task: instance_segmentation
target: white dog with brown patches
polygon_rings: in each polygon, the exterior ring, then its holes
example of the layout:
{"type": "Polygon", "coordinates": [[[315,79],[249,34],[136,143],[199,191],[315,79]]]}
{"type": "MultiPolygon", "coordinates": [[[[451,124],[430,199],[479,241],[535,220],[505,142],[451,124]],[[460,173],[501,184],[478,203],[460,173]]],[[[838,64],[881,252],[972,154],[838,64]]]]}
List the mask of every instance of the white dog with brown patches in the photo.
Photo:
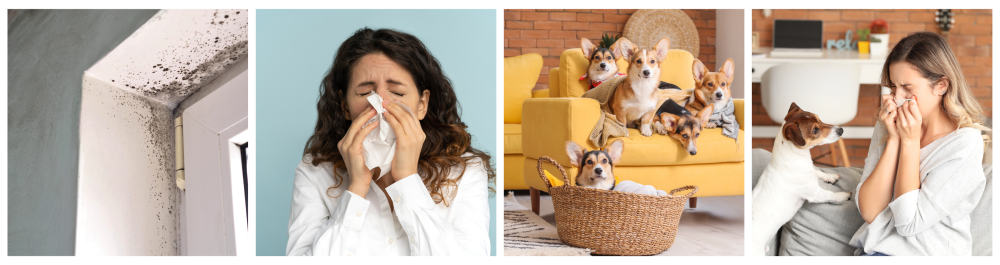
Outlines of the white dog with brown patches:
{"type": "Polygon", "coordinates": [[[752,256],[763,256],[768,251],[767,244],[775,235],[780,227],[792,218],[804,202],[817,203],[846,201],[851,197],[851,192],[833,192],[824,189],[817,184],[816,178],[832,184],[839,179],[840,175],[824,173],[815,169],[809,149],[815,146],[832,143],[838,140],[844,132],[842,128],[821,122],[817,115],[802,110],[793,102],[773,145],[773,155],[753,190],[752,222],[753,222],[752,256]]]}

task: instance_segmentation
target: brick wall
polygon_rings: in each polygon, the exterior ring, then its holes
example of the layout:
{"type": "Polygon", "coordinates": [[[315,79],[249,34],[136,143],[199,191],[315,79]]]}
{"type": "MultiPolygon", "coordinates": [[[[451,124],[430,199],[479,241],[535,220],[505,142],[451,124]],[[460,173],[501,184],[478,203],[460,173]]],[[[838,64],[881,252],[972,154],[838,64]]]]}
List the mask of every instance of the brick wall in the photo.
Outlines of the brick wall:
{"type": "MultiPolygon", "coordinates": [[[[559,66],[559,57],[565,49],[580,48],[580,38],[587,38],[597,43],[605,33],[609,35],[618,35],[623,32],[626,22],[636,9],[605,10],[601,9],[506,9],[504,13],[504,57],[508,57],[531,53],[537,53],[543,56],[544,65],[537,83],[535,89],[548,89],[548,69],[559,66]]],[[[699,32],[700,44],[698,59],[702,60],[708,68],[715,69],[715,10],[683,10],[693,21],[699,32]]]]}
{"type": "MultiPolygon", "coordinates": [[[[901,39],[910,33],[918,31],[928,31],[943,34],[934,21],[934,9],[914,10],[773,10],[770,17],[765,18],[760,9],[753,9],[752,14],[752,29],[760,34],[760,47],[768,47],[772,45],[773,19],[807,19],[824,21],[824,47],[827,39],[843,39],[847,30],[855,32],[859,29],[868,28],[873,19],[882,19],[888,23],[890,36],[889,45],[890,49],[901,39]]],[[[949,34],[945,35],[958,60],[968,82],[988,117],[992,117],[992,10],[953,10],[955,23],[949,34]]],[[[849,126],[873,126],[876,121],[875,114],[879,100],[879,88],[875,85],[861,85],[857,118],[844,125],[849,126]]],[[[760,84],[755,82],[752,86],[752,125],[779,125],[768,119],[766,110],[761,106],[760,95],[760,84]]],[[[853,167],[863,166],[863,160],[867,155],[869,140],[852,140],[844,140],[853,167]]],[[[753,148],[771,149],[773,139],[753,138],[753,148]]],[[[828,147],[817,148],[826,152],[828,147]]],[[[830,163],[825,157],[822,162],[830,163]]],[[[852,39],[858,39],[856,32],[852,39]]],[[[814,155],[820,151],[814,148],[814,155]]]]}

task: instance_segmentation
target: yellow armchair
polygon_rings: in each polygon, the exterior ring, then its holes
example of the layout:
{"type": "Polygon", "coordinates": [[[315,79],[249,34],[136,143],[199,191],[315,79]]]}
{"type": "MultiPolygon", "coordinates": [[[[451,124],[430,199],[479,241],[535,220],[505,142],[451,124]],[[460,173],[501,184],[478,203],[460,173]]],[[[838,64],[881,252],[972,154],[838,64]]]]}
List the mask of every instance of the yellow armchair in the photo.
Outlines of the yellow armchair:
{"type": "MultiPolygon", "coordinates": [[[[615,175],[622,180],[630,180],[662,190],[668,190],[687,185],[699,186],[697,197],[743,195],[743,174],[745,139],[744,100],[737,98],[734,102],[736,119],[742,127],[737,140],[723,136],[720,128],[704,130],[698,140],[698,154],[694,156],[688,155],[679,142],[665,135],[642,136],[636,129],[630,129],[629,137],[621,137],[625,144],[622,160],[615,168],[615,175]]],[[[576,178],[577,170],[570,166],[564,145],[567,140],[572,140],[591,150],[602,149],[589,141],[588,137],[601,114],[599,104],[595,99],[579,98],[589,87],[586,80],[579,80],[587,71],[588,62],[580,49],[568,49],[560,56],[560,66],[549,70],[549,98],[535,98],[525,100],[521,109],[524,114],[518,129],[522,149],[518,160],[505,160],[505,190],[510,185],[513,164],[523,160],[519,168],[522,173],[518,175],[531,190],[533,210],[537,210],[539,191],[547,191],[536,171],[538,158],[542,156],[552,157],[567,169],[570,178],[576,178]]],[[[689,52],[681,50],[670,50],[668,57],[661,65],[661,80],[677,85],[683,89],[694,88],[691,68],[694,58],[689,52]]],[[[625,73],[629,64],[620,58],[618,64],[621,72],[625,73]]],[[[554,166],[547,164],[543,167],[552,172],[557,172],[554,166]]],[[[695,206],[693,197],[691,207],[695,206]]]]}

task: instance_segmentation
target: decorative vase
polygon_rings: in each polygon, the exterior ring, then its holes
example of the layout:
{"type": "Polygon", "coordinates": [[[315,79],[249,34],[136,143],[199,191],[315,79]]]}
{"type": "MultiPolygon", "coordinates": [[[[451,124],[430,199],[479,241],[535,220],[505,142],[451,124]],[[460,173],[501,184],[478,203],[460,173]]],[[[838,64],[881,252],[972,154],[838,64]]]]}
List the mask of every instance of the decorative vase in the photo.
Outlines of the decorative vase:
{"type": "Polygon", "coordinates": [[[859,53],[865,54],[863,53],[869,53],[869,41],[858,41],[857,45],[859,53]]]}
{"type": "Polygon", "coordinates": [[[869,45],[871,54],[883,54],[887,53],[888,49],[889,33],[883,33],[881,34],[870,34],[871,41],[869,45]],[[880,42],[874,42],[877,38],[880,42]]]}

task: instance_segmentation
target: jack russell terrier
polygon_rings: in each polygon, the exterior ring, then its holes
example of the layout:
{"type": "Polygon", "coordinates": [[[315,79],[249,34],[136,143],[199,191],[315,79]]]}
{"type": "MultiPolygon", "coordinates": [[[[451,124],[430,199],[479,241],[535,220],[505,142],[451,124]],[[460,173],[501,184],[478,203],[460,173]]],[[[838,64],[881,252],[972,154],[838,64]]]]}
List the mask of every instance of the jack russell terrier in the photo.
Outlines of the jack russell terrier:
{"type": "Polygon", "coordinates": [[[753,221],[752,256],[763,256],[768,251],[767,244],[775,235],[780,227],[791,219],[804,203],[844,202],[850,199],[851,192],[833,192],[821,188],[814,179],[818,178],[831,184],[836,182],[841,176],[822,172],[814,168],[809,149],[815,146],[832,143],[838,140],[844,132],[842,128],[821,122],[817,115],[802,110],[793,102],[773,145],[773,155],[753,190],[752,223],[753,221]]]}

